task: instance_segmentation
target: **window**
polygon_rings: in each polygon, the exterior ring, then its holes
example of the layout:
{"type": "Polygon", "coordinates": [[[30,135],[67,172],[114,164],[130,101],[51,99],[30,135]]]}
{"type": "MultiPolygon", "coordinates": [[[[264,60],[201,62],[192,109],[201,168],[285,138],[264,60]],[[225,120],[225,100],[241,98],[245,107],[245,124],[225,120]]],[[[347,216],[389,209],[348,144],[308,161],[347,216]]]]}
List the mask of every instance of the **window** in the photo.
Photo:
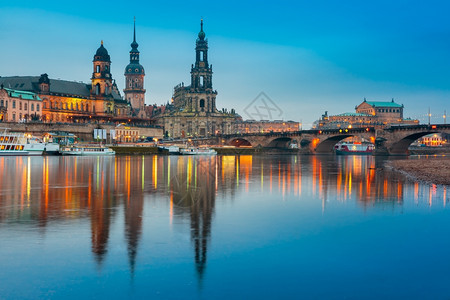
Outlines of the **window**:
{"type": "Polygon", "coordinates": [[[34,111],[34,104],[31,104],[31,111],[34,111]]]}
{"type": "Polygon", "coordinates": [[[199,80],[200,78],[200,87],[203,87],[204,83],[204,76],[200,76],[199,80]]]}
{"type": "Polygon", "coordinates": [[[100,85],[97,83],[95,87],[95,94],[98,95],[100,94],[100,85]]]}
{"type": "Polygon", "coordinates": [[[36,104],[36,111],[38,111],[39,113],[40,109],[40,105],[38,104],[36,104]]]}
{"type": "Polygon", "coordinates": [[[4,106],[4,100],[1,100],[0,105],[0,106],[4,106]]]}
{"type": "Polygon", "coordinates": [[[202,99],[200,101],[200,108],[204,108],[205,106],[205,101],[206,100],[202,99]]]}
{"type": "Polygon", "coordinates": [[[16,114],[13,114],[12,117],[13,121],[17,120],[16,119],[16,114]]]}
{"type": "Polygon", "coordinates": [[[19,110],[22,110],[22,102],[19,102],[19,110]]]}
{"type": "Polygon", "coordinates": [[[202,51],[200,51],[200,61],[203,61],[204,59],[204,52],[202,51]]]}
{"type": "Polygon", "coordinates": [[[100,66],[98,65],[96,65],[96,72],[99,73],[100,71],[100,66]]]}
{"type": "Polygon", "coordinates": [[[27,103],[24,103],[24,110],[28,110],[28,106],[27,103]]]}

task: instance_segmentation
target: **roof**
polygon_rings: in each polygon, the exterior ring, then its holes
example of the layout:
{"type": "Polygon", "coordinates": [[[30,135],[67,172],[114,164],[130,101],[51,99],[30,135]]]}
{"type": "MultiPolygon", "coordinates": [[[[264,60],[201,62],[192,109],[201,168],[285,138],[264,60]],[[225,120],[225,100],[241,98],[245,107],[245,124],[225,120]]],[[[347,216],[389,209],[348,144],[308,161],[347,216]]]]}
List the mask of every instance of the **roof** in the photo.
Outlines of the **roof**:
{"type": "MultiPolygon", "coordinates": [[[[79,98],[89,98],[91,94],[91,85],[81,82],[69,81],[57,79],[50,79],[50,94],[57,94],[71,96],[79,98]]],[[[3,84],[5,88],[18,89],[31,92],[40,93],[39,84],[39,80],[40,76],[12,76],[10,77],[0,77],[0,84],[3,84]]],[[[121,100],[122,98],[119,93],[113,90],[111,94],[115,100],[121,100]]]]}
{"type": "Polygon", "coordinates": [[[363,113],[359,113],[345,112],[347,113],[342,113],[334,116],[358,116],[369,117],[373,115],[363,113]]]}
{"type": "Polygon", "coordinates": [[[385,101],[387,102],[381,101],[367,101],[365,102],[374,107],[396,107],[400,108],[403,107],[403,106],[392,101],[385,101]]]}
{"type": "Polygon", "coordinates": [[[8,92],[9,96],[15,98],[20,98],[26,100],[33,100],[42,101],[42,100],[36,93],[25,91],[15,90],[7,88],[4,88],[4,90],[8,92]]]}

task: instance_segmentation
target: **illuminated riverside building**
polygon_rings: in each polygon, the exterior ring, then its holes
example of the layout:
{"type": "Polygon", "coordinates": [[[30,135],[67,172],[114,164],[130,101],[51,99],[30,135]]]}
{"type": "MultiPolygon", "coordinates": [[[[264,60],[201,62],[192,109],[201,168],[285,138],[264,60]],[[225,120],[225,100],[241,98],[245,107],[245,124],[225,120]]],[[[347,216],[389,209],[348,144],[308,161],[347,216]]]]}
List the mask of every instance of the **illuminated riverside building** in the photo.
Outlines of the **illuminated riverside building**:
{"type": "Polygon", "coordinates": [[[234,124],[237,117],[234,111],[228,112],[226,110],[220,111],[216,108],[216,101],[217,91],[213,89],[212,82],[212,66],[208,61],[208,41],[203,30],[203,19],[201,22],[201,28],[196,41],[196,58],[195,63],[191,67],[191,84],[184,87],[184,83],[177,85],[174,89],[172,103],[159,118],[159,123],[163,125],[167,136],[178,138],[179,137],[185,137],[198,136],[203,137],[218,134],[229,134],[234,133],[234,124]]]}
{"type": "Polygon", "coordinates": [[[392,101],[367,101],[365,98],[362,103],[355,107],[355,113],[349,112],[343,113],[336,115],[330,115],[326,112],[319,121],[316,122],[316,128],[330,129],[337,128],[348,128],[367,127],[367,126],[380,128],[391,125],[417,125],[420,121],[402,117],[404,106],[394,102],[394,98],[392,101]]]}
{"type": "Polygon", "coordinates": [[[0,121],[11,122],[19,122],[25,119],[33,119],[38,120],[41,118],[42,110],[42,100],[36,93],[5,88],[2,84],[0,87],[0,121]]]}
{"type": "Polygon", "coordinates": [[[128,119],[130,107],[126,100],[123,100],[110,72],[110,66],[111,62],[109,54],[102,42],[100,46],[95,53],[93,63],[93,71],[90,84],[68,81],[57,79],[50,79],[46,73],[39,76],[24,76],[0,77],[0,83],[9,88],[36,93],[42,100],[42,121],[54,123],[58,122],[65,123],[100,121],[106,122],[121,119],[128,119]]]}
{"type": "Polygon", "coordinates": [[[257,121],[255,120],[248,120],[244,121],[236,122],[236,133],[257,133],[280,132],[290,132],[299,131],[301,126],[299,122],[292,121],[272,120],[274,121],[264,120],[257,121]]]}
{"type": "Polygon", "coordinates": [[[421,138],[413,143],[412,146],[418,146],[422,145],[430,147],[437,147],[446,146],[448,142],[446,138],[443,138],[442,134],[430,134],[421,138]]]}

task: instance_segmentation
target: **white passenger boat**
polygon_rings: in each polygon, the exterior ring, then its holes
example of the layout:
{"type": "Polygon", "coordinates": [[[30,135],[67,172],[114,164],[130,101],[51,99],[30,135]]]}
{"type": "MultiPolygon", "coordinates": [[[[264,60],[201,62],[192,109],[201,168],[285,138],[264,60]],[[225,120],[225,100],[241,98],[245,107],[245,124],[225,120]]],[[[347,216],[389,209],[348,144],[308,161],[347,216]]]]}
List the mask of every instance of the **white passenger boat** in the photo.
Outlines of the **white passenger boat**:
{"type": "Polygon", "coordinates": [[[183,155],[216,155],[217,153],[214,149],[206,148],[189,147],[187,148],[180,148],[179,152],[183,155]]]}
{"type": "Polygon", "coordinates": [[[59,152],[63,155],[87,156],[102,156],[109,155],[107,156],[115,155],[115,151],[107,147],[102,146],[82,145],[71,145],[67,146],[64,146],[59,152]]]}
{"type": "Polygon", "coordinates": [[[165,145],[167,146],[158,146],[158,150],[163,153],[170,154],[180,154],[180,150],[179,146],[169,145],[165,145]]]}
{"type": "Polygon", "coordinates": [[[0,156],[15,156],[19,155],[23,156],[34,155],[42,155],[44,150],[46,149],[46,144],[39,139],[27,134],[21,133],[17,133],[9,132],[7,128],[4,128],[3,132],[0,135],[0,156]]]}
{"type": "Polygon", "coordinates": [[[335,146],[336,154],[341,155],[371,155],[376,147],[373,144],[369,143],[344,142],[343,142],[339,143],[335,146]]]}

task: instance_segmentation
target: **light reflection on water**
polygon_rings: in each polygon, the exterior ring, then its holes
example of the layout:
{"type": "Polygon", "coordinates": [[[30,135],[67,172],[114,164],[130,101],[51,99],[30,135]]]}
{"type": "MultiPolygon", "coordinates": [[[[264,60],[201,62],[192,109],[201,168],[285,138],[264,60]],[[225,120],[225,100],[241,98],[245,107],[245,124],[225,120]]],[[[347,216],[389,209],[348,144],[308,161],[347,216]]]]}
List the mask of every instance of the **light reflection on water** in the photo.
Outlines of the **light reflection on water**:
{"type": "MultiPolygon", "coordinates": [[[[412,215],[427,212],[433,207],[443,211],[449,199],[445,187],[412,182],[384,168],[385,159],[360,156],[339,157],[303,156],[246,156],[184,157],[155,155],[132,157],[0,157],[0,264],[12,268],[0,278],[0,294],[9,297],[76,297],[62,288],[55,287],[55,282],[69,280],[81,295],[91,298],[92,284],[78,278],[82,275],[103,282],[100,291],[113,297],[155,295],[178,298],[185,293],[194,297],[226,297],[233,294],[215,294],[223,288],[215,274],[232,266],[233,261],[220,265],[218,261],[260,243],[268,249],[275,247],[284,235],[286,245],[279,245],[281,250],[299,237],[299,228],[307,228],[324,233],[345,218],[359,222],[371,210],[379,217],[390,217],[410,211],[412,215]],[[37,263],[40,250],[52,271],[44,272],[45,282],[36,282],[36,272],[44,266],[37,263]],[[173,277],[181,276],[188,283],[178,290],[171,287],[169,273],[173,277]],[[151,276],[155,282],[152,292],[139,285],[151,276]],[[133,290],[118,287],[127,285],[131,277],[133,290]],[[207,266],[211,254],[215,262],[212,267],[207,266]],[[166,274],[167,278],[154,279],[157,274],[166,274]],[[18,286],[28,286],[28,292],[21,291],[18,286]],[[20,261],[25,254],[32,260],[20,261]],[[192,262],[195,272],[191,275],[192,262]],[[30,269],[28,276],[22,274],[30,269]]],[[[297,258],[294,254],[272,267],[275,273],[297,258]]],[[[236,268],[248,264],[248,269],[256,269],[249,252],[236,268]]],[[[285,296],[318,294],[308,290],[287,290],[285,296]]],[[[254,289],[251,283],[240,288],[240,295],[244,296],[254,289]]],[[[287,277],[298,275],[294,269],[278,280],[289,281],[287,277]]],[[[274,290],[286,283],[279,283],[274,290]]]]}

